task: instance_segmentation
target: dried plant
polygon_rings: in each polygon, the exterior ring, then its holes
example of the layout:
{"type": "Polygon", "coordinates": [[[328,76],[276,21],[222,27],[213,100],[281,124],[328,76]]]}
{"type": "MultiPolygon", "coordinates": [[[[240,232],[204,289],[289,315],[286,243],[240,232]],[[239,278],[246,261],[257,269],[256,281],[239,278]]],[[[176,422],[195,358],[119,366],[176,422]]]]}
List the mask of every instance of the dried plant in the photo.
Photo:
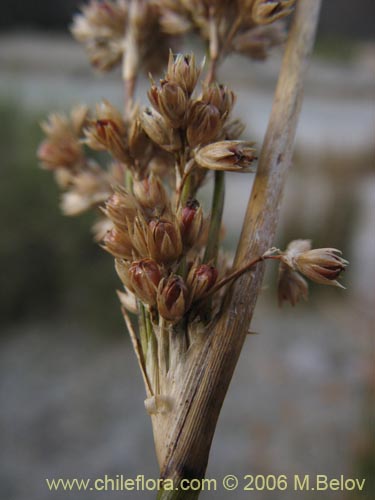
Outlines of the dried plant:
{"type": "MultiPolygon", "coordinates": [[[[146,408],[151,416],[161,479],[172,479],[176,488],[182,479],[200,478],[204,476],[211,442],[219,412],[245,337],[259,291],[265,260],[277,260],[279,264],[278,299],[294,305],[308,294],[307,278],[317,283],[341,286],[336,279],[348,264],[334,248],[312,249],[309,240],[294,240],[284,252],[272,247],[282,189],[291,157],[292,143],[301,102],[302,84],[307,59],[312,47],[320,3],[312,0],[300,0],[287,45],[268,130],[257,167],[257,152],[253,142],[240,139],[245,127],[232,113],[237,98],[231,89],[217,81],[217,66],[230,53],[240,53],[254,59],[266,59],[270,49],[286,40],[282,18],[293,12],[294,0],[275,1],[263,0],[91,0],[74,19],[71,33],[86,47],[90,61],[98,69],[106,72],[121,62],[126,93],[125,113],[103,100],[92,114],[83,106],[76,107],[69,117],[53,113],[42,125],[46,138],[37,152],[42,166],[53,172],[62,191],[62,210],[67,215],[76,215],[88,209],[98,209],[99,217],[94,227],[95,237],[114,258],[116,271],[124,287],[118,294],[146,387],[146,408]],[[225,179],[224,172],[257,173],[234,264],[229,264],[220,246],[225,179]],[[164,51],[190,30],[196,32],[207,46],[207,63],[197,61],[193,53],[179,54],[164,51]],[[163,61],[166,65],[165,75],[158,83],[151,77],[148,95],[150,107],[142,110],[134,101],[134,91],[140,68],[156,71],[163,61]],[[205,215],[198,200],[200,189],[211,172],[214,177],[212,209],[205,215]],[[107,168],[90,157],[90,150],[109,152],[107,168]]],[[[159,498],[197,498],[198,492],[166,491],[159,492],[159,498]]]]}

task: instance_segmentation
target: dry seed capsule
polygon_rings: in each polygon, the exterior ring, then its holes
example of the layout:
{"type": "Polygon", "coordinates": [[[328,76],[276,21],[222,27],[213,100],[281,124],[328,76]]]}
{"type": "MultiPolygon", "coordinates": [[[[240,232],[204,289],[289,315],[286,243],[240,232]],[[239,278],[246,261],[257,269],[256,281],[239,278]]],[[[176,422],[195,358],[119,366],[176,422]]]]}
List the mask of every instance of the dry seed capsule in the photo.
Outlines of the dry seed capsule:
{"type": "Polygon", "coordinates": [[[211,85],[204,85],[201,100],[206,103],[214,105],[219,111],[221,116],[227,116],[232,110],[235,103],[236,98],[234,92],[230,90],[227,86],[215,83],[211,85]]]}
{"type": "Polygon", "coordinates": [[[320,249],[315,249],[299,254],[295,259],[295,267],[299,272],[316,283],[343,287],[336,279],[347,266],[348,262],[339,256],[340,252],[339,250],[331,248],[324,248],[320,249]]]}
{"type": "Polygon", "coordinates": [[[191,247],[198,242],[199,238],[201,234],[203,223],[203,213],[198,201],[196,200],[189,200],[186,204],[182,209],[180,213],[180,217],[181,233],[183,241],[186,246],[191,247]]]}
{"type": "Polygon", "coordinates": [[[186,93],[189,97],[191,95],[195,87],[202,69],[197,68],[194,54],[186,54],[188,55],[179,54],[174,58],[173,54],[171,51],[170,53],[167,71],[165,79],[169,81],[177,83],[186,93]]]}
{"type": "Polygon", "coordinates": [[[139,206],[135,198],[123,189],[117,189],[110,197],[106,202],[104,211],[107,217],[117,226],[124,230],[128,229],[128,222],[134,220],[139,206]]]}
{"type": "Polygon", "coordinates": [[[181,256],[183,248],[180,230],[177,225],[177,224],[168,220],[161,220],[151,220],[148,225],[147,244],[150,256],[158,262],[166,264],[174,262],[181,256]]]}
{"type": "Polygon", "coordinates": [[[222,124],[220,113],[216,107],[210,104],[207,104],[201,101],[194,101],[191,106],[188,113],[187,120],[188,125],[186,134],[189,145],[193,148],[201,144],[205,144],[215,139],[220,131],[222,124]]]}
{"type": "Polygon", "coordinates": [[[239,171],[248,172],[254,171],[252,164],[255,159],[255,149],[252,147],[253,143],[242,141],[220,141],[208,145],[198,150],[195,156],[196,161],[201,167],[214,170],[233,171],[239,171]]]}
{"type": "Polygon", "coordinates": [[[178,128],[183,125],[188,102],[186,94],[182,88],[177,84],[173,82],[163,81],[159,93],[159,110],[169,125],[173,128],[178,128]]]}
{"type": "Polygon", "coordinates": [[[286,250],[281,256],[282,261],[292,269],[299,272],[316,283],[342,287],[342,286],[336,279],[349,263],[339,255],[342,253],[337,249],[331,248],[311,249],[311,244],[310,240],[293,240],[288,246],[286,250]]]}
{"type": "Polygon", "coordinates": [[[156,304],[157,289],[162,276],[159,267],[155,261],[151,259],[143,259],[138,261],[133,262],[128,269],[128,273],[130,288],[143,303],[151,306],[156,304]]]}
{"type": "Polygon", "coordinates": [[[164,149],[171,152],[179,150],[181,146],[181,140],[178,134],[174,133],[175,131],[170,129],[166,123],[165,119],[157,112],[147,107],[141,116],[141,122],[144,130],[148,137],[154,142],[164,149]]]}
{"type": "Polygon", "coordinates": [[[95,150],[106,150],[119,160],[123,162],[127,162],[129,157],[127,148],[126,129],[125,124],[119,111],[107,101],[104,101],[97,106],[97,120],[91,121],[88,126],[84,131],[86,138],[85,143],[91,148],[95,150]]]}
{"type": "Polygon", "coordinates": [[[171,275],[167,278],[165,278],[160,281],[157,294],[157,303],[159,314],[166,320],[175,323],[182,319],[188,307],[188,303],[187,299],[188,295],[188,290],[182,278],[176,275],[171,275]]]}
{"type": "Polygon", "coordinates": [[[218,272],[215,267],[204,264],[197,267],[193,267],[189,274],[188,283],[191,295],[191,300],[196,301],[203,297],[213,286],[217,282],[218,272]]]}
{"type": "Polygon", "coordinates": [[[140,212],[135,218],[133,222],[129,227],[130,238],[134,249],[139,257],[149,257],[149,252],[147,242],[147,238],[148,228],[147,223],[142,214],[140,212]]]}
{"type": "Polygon", "coordinates": [[[115,227],[113,229],[107,232],[103,240],[103,248],[113,255],[115,257],[128,259],[132,257],[132,244],[128,233],[115,227]]]}
{"type": "Polygon", "coordinates": [[[82,148],[77,139],[73,137],[69,137],[54,142],[52,141],[46,140],[41,143],[38,149],[37,154],[39,160],[44,168],[51,170],[57,169],[62,167],[71,168],[82,162],[83,158],[82,148]]]}
{"type": "Polygon", "coordinates": [[[251,17],[253,21],[257,24],[268,24],[273,22],[288,15],[293,11],[293,7],[295,3],[295,0],[278,0],[274,1],[270,0],[254,0],[251,13],[251,17]]]}
{"type": "Polygon", "coordinates": [[[160,180],[151,173],[147,178],[140,180],[135,181],[133,185],[134,194],[143,208],[147,208],[152,209],[157,208],[162,209],[166,207],[168,203],[168,199],[167,194],[160,180]]]}

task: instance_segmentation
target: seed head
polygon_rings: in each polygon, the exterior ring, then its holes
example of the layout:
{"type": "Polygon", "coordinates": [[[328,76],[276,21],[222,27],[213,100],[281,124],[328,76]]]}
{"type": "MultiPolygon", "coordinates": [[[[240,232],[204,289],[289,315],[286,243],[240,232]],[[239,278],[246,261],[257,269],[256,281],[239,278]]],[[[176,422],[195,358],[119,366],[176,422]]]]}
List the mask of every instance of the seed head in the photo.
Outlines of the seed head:
{"type": "Polygon", "coordinates": [[[167,71],[165,78],[167,81],[176,83],[178,85],[186,92],[187,96],[190,96],[194,90],[202,69],[197,67],[195,57],[193,53],[184,55],[182,54],[177,54],[175,58],[171,50],[170,52],[167,71]]]}
{"type": "Polygon", "coordinates": [[[174,324],[181,320],[185,313],[188,307],[188,290],[183,280],[180,276],[171,274],[168,278],[164,278],[160,281],[157,293],[157,303],[159,314],[166,320],[174,324]]]}
{"type": "Polygon", "coordinates": [[[183,125],[188,101],[185,91],[176,83],[163,80],[160,89],[153,84],[149,92],[149,97],[150,101],[158,112],[163,116],[168,125],[174,128],[178,128],[183,125]]]}
{"type": "Polygon", "coordinates": [[[132,263],[125,272],[126,275],[124,284],[144,303],[151,306],[156,304],[157,289],[162,276],[161,272],[158,265],[154,260],[146,258],[132,263]]]}
{"type": "Polygon", "coordinates": [[[122,259],[131,259],[133,252],[132,243],[128,233],[116,227],[115,226],[112,230],[108,231],[103,240],[103,248],[110,253],[115,257],[122,259]]]}
{"type": "Polygon", "coordinates": [[[100,151],[105,150],[111,153],[117,159],[122,162],[127,162],[129,158],[127,143],[126,130],[125,124],[120,113],[107,101],[103,101],[97,108],[97,120],[91,121],[89,127],[85,129],[86,143],[92,149],[100,151]]]}
{"type": "Polygon", "coordinates": [[[119,186],[106,202],[104,212],[109,219],[118,227],[124,230],[128,229],[129,222],[133,221],[137,213],[140,208],[137,200],[124,189],[119,186]]]}
{"type": "Polygon", "coordinates": [[[45,139],[40,145],[37,152],[38,158],[44,168],[50,170],[55,170],[61,168],[71,169],[80,164],[83,159],[83,154],[82,149],[78,141],[73,138],[66,137],[66,139],[62,139],[58,142],[53,142],[45,139]]]}
{"type": "Polygon", "coordinates": [[[337,249],[331,248],[311,249],[311,242],[308,240],[295,240],[289,244],[286,251],[281,257],[283,261],[287,265],[292,269],[299,272],[316,283],[335,286],[343,288],[343,286],[336,280],[349,263],[339,255],[342,253],[337,249]]]}
{"type": "Polygon", "coordinates": [[[130,237],[133,247],[134,253],[138,256],[143,258],[151,256],[149,254],[147,242],[148,227],[146,219],[144,217],[142,212],[139,211],[132,224],[129,225],[129,231],[130,237]]]}
{"type": "Polygon", "coordinates": [[[158,219],[160,220],[152,220],[148,223],[147,244],[149,255],[159,263],[169,264],[177,260],[181,256],[183,248],[180,230],[176,222],[172,222],[168,220],[158,219]]]}
{"type": "Polygon", "coordinates": [[[251,12],[251,17],[254,23],[259,24],[267,24],[275,22],[275,21],[288,15],[293,11],[293,7],[295,3],[295,0],[281,0],[277,1],[267,0],[254,0],[251,12]]]}
{"type": "Polygon", "coordinates": [[[222,122],[220,112],[214,105],[205,103],[199,100],[197,100],[192,102],[188,112],[187,121],[188,124],[186,133],[188,142],[190,147],[194,148],[202,144],[206,144],[215,139],[218,135],[222,126],[222,122]]]}
{"type": "Polygon", "coordinates": [[[341,252],[339,250],[331,248],[324,248],[320,249],[315,249],[302,253],[296,257],[295,264],[298,271],[308,278],[317,283],[322,284],[331,285],[343,288],[343,287],[336,279],[346,267],[348,263],[347,261],[340,257],[341,252]]]}
{"type": "Polygon", "coordinates": [[[144,131],[151,140],[164,149],[169,152],[178,151],[181,145],[181,140],[179,134],[168,126],[163,116],[156,111],[149,108],[146,109],[141,116],[141,121],[144,131]]]}
{"type": "Polygon", "coordinates": [[[198,243],[202,231],[203,223],[203,213],[198,201],[191,198],[181,210],[179,214],[180,225],[181,229],[181,233],[184,245],[188,247],[191,247],[198,243]]]}
{"type": "Polygon", "coordinates": [[[144,179],[134,181],[133,186],[133,190],[136,197],[140,204],[143,208],[152,209],[158,209],[161,213],[168,204],[168,197],[166,192],[160,180],[152,173],[144,179]]]}
{"type": "Polygon", "coordinates": [[[235,171],[246,172],[253,172],[254,170],[253,163],[256,158],[255,155],[255,149],[252,147],[254,143],[242,141],[220,141],[206,146],[198,150],[195,155],[195,160],[201,167],[213,170],[235,171]]]}
{"type": "Polygon", "coordinates": [[[77,106],[71,110],[70,118],[63,114],[55,113],[50,114],[47,120],[41,123],[41,127],[47,137],[39,146],[37,154],[42,166],[47,169],[52,170],[56,170],[60,168],[70,169],[71,170],[81,165],[84,158],[83,149],[80,140],[82,129],[86,121],[88,111],[86,106],[77,106]]]}
{"type": "Polygon", "coordinates": [[[101,71],[107,71],[121,62],[123,51],[123,39],[128,11],[127,6],[127,2],[123,0],[106,0],[102,1],[92,0],[82,8],[82,14],[79,14],[74,17],[71,31],[74,37],[85,46],[89,58],[92,65],[101,71]]]}
{"type": "Polygon", "coordinates": [[[201,99],[205,103],[214,105],[219,111],[221,117],[225,117],[229,115],[232,110],[236,100],[236,97],[233,91],[232,91],[226,86],[219,84],[215,83],[211,85],[204,85],[202,94],[201,99]]]}
{"type": "Polygon", "coordinates": [[[209,291],[217,281],[218,273],[217,269],[215,267],[203,264],[196,267],[192,267],[187,280],[188,285],[192,302],[196,301],[203,297],[205,293],[209,291]]]}

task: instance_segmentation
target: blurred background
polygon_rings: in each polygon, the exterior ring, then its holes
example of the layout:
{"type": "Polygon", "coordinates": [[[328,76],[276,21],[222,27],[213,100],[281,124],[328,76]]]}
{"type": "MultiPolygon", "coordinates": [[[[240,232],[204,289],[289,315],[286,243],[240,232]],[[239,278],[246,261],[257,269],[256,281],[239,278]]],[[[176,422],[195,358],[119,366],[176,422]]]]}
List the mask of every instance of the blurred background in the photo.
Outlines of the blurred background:
{"type": "MultiPolygon", "coordinates": [[[[114,292],[119,286],[111,258],[92,242],[89,216],[71,219],[61,216],[58,207],[58,192],[51,175],[38,168],[35,152],[42,135],[38,123],[51,110],[68,111],[72,105],[82,101],[91,105],[104,97],[121,106],[122,92],[119,72],[102,76],[92,73],[83,50],[71,38],[66,27],[80,2],[73,0],[27,2],[2,0],[0,24],[0,202],[1,224],[0,249],[0,442],[0,497],[9,500],[39,500],[86,497],[84,493],[50,493],[45,486],[45,477],[101,477],[105,474],[158,477],[149,422],[143,406],[144,390],[114,292]]],[[[360,495],[324,492],[324,499],[374,498],[374,367],[375,243],[374,219],[375,199],[374,137],[375,103],[375,5],[373,1],[332,0],[324,2],[316,49],[307,80],[303,109],[297,135],[294,161],[285,196],[277,241],[279,248],[294,238],[311,238],[316,246],[340,247],[351,264],[343,280],[347,291],[311,286],[310,303],[281,309],[276,306],[276,270],[270,268],[251,328],[260,334],[248,338],[220,418],[206,476],[219,479],[226,474],[320,474],[366,478],[366,491],[360,495]]],[[[234,57],[224,65],[219,76],[239,94],[236,112],[248,125],[248,135],[261,144],[270,110],[281,55],[278,51],[263,65],[234,57]]],[[[250,175],[229,176],[225,216],[227,249],[234,249],[252,182],[250,175]]],[[[297,492],[257,493],[256,499],[294,499],[297,492]]],[[[230,495],[219,492],[202,494],[202,499],[245,498],[240,492],[230,495]]],[[[145,102],[146,80],[139,84],[138,97],[145,102]]],[[[315,493],[298,493],[300,499],[323,498],[315,493]]],[[[127,494],[127,498],[154,498],[142,492],[127,494]]],[[[125,495],[112,493],[110,499],[125,495]]]]}

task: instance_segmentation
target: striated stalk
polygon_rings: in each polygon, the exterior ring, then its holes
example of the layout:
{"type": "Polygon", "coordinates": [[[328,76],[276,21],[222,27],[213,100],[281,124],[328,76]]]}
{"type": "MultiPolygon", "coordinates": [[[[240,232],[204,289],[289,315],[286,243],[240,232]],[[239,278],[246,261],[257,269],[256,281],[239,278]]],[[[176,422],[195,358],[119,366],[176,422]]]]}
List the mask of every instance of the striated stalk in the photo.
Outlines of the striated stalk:
{"type": "MultiPolygon", "coordinates": [[[[210,448],[218,417],[247,333],[263,277],[264,266],[261,262],[254,270],[244,275],[234,284],[224,306],[222,313],[210,332],[205,332],[204,344],[195,349],[192,345],[181,368],[183,375],[174,388],[172,411],[153,417],[154,432],[162,478],[173,479],[176,488],[183,479],[204,478],[210,448]]],[[[278,220],[279,209],[286,177],[291,161],[293,143],[303,95],[303,83],[310,54],[312,50],[320,8],[321,0],[299,0],[286,47],[267,132],[261,153],[255,182],[249,202],[235,261],[234,268],[240,268],[254,256],[261,255],[272,245],[278,220]]],[[[199,492],[161,491],[158,496],[158,500],[196,499],[199,492]]]]}

